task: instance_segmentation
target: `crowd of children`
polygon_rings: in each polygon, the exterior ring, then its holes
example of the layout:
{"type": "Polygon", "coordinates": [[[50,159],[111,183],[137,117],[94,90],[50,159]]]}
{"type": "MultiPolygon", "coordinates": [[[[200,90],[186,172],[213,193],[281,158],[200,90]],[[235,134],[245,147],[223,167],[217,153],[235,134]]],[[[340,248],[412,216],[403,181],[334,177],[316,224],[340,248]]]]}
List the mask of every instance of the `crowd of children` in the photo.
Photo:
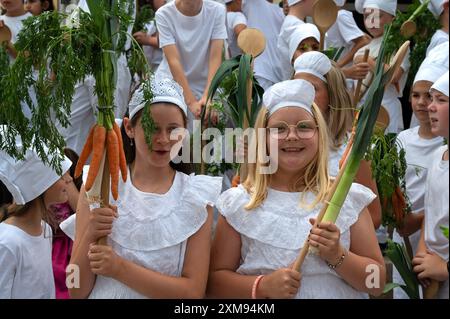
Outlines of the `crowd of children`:
{"type": "MultiPolygon", "coordinates": [[[[91,76],[77,84],[73,98],[69,127],[60,131],[67,144],[61,175],[45,164],[35,150],[27,150],[25,158],[18,160],[0,150],[0,298],[243,298],[348,299],[382,295],[389,276],[379,241],[383,220],[379,193],[370,162],[363,160],[336,222],[316,222],[349,144],[357,110],[365,101],[382,43],[385,26],[395,20],[398,10],[397,0],[355,0],[356,13],[349,11],[345,0],[335,0],[338,11],[337,20],[323,39],[312,19],[315,0],[285,0],[279,5],[267,0],[155,0],[137,2],[150,5],[156,16],[143,30],[129,33],[143,48],[154,75],[151,82],[152,98],[146,101],[142,87],[133,90],[125,53],[118,57],[118,78],[115,92],[116,118],[120,120],[124,151],[126,156],[128,179],[118,183],[119,198],[106,207],[99,208],[89,204],[83,182],[87,176],[75,179],[74,168],[90,128],[96,121],[94,88],[95,80],[91,76]],[[267,40],[264,52],[254,60],[254,75],[264,93],[254,127],[268,134],[256,142],[256,154],[265,154],[278,168],[270,174],[260,172],[267,164],[260,159],[247,165],[248,175],[237,187],[223,189],[223,178],[195,174],[192,163],[177,163],[172,155],[181,153],[183,133],[178,140],[170,139],[174,132],[192,131],[193,121],[200,118],[203,111],[211,112],[213,124],[218,121],[217,111],[211,109],[207,99],[212,80],[224,59],[234,58],[242,53],[236,40],[247,27],[261,30],[267,40]],[[292,266],[306,241],[317,251],[308,255],[299,273],[292,266]],[[143,112],[148,109],[155,125],[150,148],[144,135],[143,112]],[[75,265],[79,271],[78,285],[66,285],[67,265],[75,265]],[[335,62],[318,50],[322,39],[326,48],[343,48],[335,62]],[[362,98],[356,105],[353,97],[357,81],[362,82],[362,98]],[[376,285],[367,285],[368,268],[378,274],[376,285]],[[354,14],[363,15],[366,34],[355,22],[354,14]],[[106,236],[107,246],[97,243],[106,236]]],[[[412,209],[394,231],[393,240],[400,243],[408,237],[413,249],[412,268],[424,290],[438,282],[437,298],[449,299],[448,274],[449,243],[443,228],[449,227],[449,158],[448,149],[449,127],[448,0],[431,0],[427,8],[441,24],[431,40],[426,55],[412,82],[410,103],[413,113],[410,125],[404,122],[401,103],[410,67],[409,52],[386,89],[381,105],[388,115],[385,132],[397,134],[396,142],[405,152],[406,165],[405,187],[412,209]]],[[[12,39],[5,47],[13,64],[17,53],[13,47],[25,19],[55,8],[53,0],[1,0],[0,25],[11,29],[12,39]]],[[[89,12],[88,2],[82,0],[77,3],[82,10],[89,12]]],[[[408,298],[398,287],[394,292],[394,298],[408,298]]],[[[400,274],[394,270],[393,282],[403,283],[400,274]]],[[[7,128],[0,125],[0,135],[7,128]]]]}

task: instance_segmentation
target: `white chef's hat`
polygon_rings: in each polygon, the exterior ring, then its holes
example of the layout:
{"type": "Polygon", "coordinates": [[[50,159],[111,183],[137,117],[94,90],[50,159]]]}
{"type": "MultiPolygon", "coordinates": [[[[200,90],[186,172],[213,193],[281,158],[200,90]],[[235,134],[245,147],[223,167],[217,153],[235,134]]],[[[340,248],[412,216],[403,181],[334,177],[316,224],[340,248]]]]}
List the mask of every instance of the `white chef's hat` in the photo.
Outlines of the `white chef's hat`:
{"type": "Polygon", "coordinates": [[[224,0],[224,3],[227,4],[232,2],[234,0],[224,0]]]}
{"type": "Polygon", "coordinates": [[[449,71],[448,71],[438,79],[431,88],[440,92],[448,97],[449,97],[449,71]]]}
{"type": "Polygon", "coordinates": [[[303,0],[287,0],[288,4],[289,7],[294,5],[302,1],[303,0]]]}
{"type": "Polygon", "coordinates": [[[302,73],[308,73],[313,75],[321,79],[322,81],[327,82],[325,75],[331,70],[332,66],[330,59],[324,54],[320,52],[314,51],[310,51],[312,52],[307,52],[303,54],[296,59],[294,64],[295,74],[302,73]]]}
{"type": "Polygon", "coordinates": [[[291,62],[300,43],[306,39],[311,37],[315,39],[320,43],[320,32],[315,24],[308,23],[304,23],[296,27],[294,31],[291,35],[289,41],[289,57],[291,62]]]}
{"type": "Polygon", "coordinates": [[[355,0],[355,7],[358,12],[362,14],[364,13],[364,9],[368,8],[373,9],[378,9],[388,13],[394,16],[396,16],[397,6],[397,0],[355,0]]]}
{"type": "MultiPolygon", "coordinates": [[[[23,205],[37,198],[42,194],[61,178],[52,168],[43,163],[35,151],[27,149],[24,160],[18,160],[9,156],[5,151],[0,151],[0,179],[12,195],[15,203],[19,205],[23,205]]],[[[72,162],[65,156],[62,165],[62,172],[65,173],[70,169],[72,162]]],[[[16,138],[16,145],[19,150],[22,146],[20,138],[16,138]]],[[[3,134],[4,127],[0,127],[0,134],[3,134]]],[[[47,154],[47,147],[45,149],[47,154]]],[[[50,155],[48,155],[50,161],[50,155]]]]}
{"type": "Polygon", "coordinates": [[[432,49],[424,60],[415,76],[414,83],[421,81],[428,81],[433,83],[437,81],[449,68],[449,42],[446,42],[432,49]]]}
{"type": "MultiPolygon", "coordinates": [[[[449,0],[431,0],[427,7],[430,12],[438,19],[444,10],[444,4],[449,2],[447,1],[449,0]]],[[[421,3],[424,3],[424,0],[420,0],[421,3]]]]}
{"type": "Polygon", "coordinates": [[[184,113],[187,117],[187,106],[184,99],[182,87],[178,83],[171,79],[167,78],[151,78],[151,89],[153,94],[153,98],[149,101],[145,101],[142,87],[137,90],[133,95],[129,107],[130,112],[129,117],[131,120],[137,113],[137,112],[144,108],[147,103],[153,104],[158,103],[170,103],[175,105],[179,107],[184,113]]]}
{"type": "Polygon", "coordinates": [[[345,5],[346,1],[347,0],[334,0],[334,1],[338,7],[341,7],[345,5]]]}
{"type": "Polygon", "coordinates": [[[302,108],[311,114],[312,114],[312,106],[315,96],[315,90],[312,84],[304,80],[290,80],[286,81],[280,82],[270,87],[263,95],[263,104],[268,109],[270,116],[278,110],[285,107],[297,107],[302,108]]]}

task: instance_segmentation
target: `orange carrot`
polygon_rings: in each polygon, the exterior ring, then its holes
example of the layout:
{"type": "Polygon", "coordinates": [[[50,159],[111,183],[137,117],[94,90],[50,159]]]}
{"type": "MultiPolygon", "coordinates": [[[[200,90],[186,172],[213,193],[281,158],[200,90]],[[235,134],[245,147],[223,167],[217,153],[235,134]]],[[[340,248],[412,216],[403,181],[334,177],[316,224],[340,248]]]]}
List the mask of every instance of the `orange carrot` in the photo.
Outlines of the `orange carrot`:
{"type": "Polygon", "coordinates": [[[232,187],[238,187],[238,186],[240,183],[240,177],[239,175],[235,175],[232,180],[232,187]]]}
{"type": "Polygon", "coordinates": [[[406,204],[406,203],[403,192],[399,186],[397,186],[395,190],[396,195],[397,199],[397,205],[398,203],[397,212],[397,224],[400,226],[405,216],[406,204]]]}
{"type": "Polygon", "coordinates": [[[398,197],[396,191],[394,191],[391,198],[394,218],[396,222],[397,226],[400,225],[400,220],[399,203],[398,197]]]}
{"type": "Polygon", "coordinates": [[[127,178],[127,166],[126,159],[123,146],[123,142],[121,132],[119,127],[114,121],[113,128],[115,133],[116,133],[118,141],[119,149],[119,162],[122,179],[125,182],[127,178]]]}
{"type": "Polygon", "coordinates": [[[93,145],[93,136],[96,125],[94,125],[91,129],[88,135],[86,142],[80,155],[76,166],[75,171],[74,177],[76,178],[80,177],[81,173],[82,173],[83,167],[90,155],[92,151],[93,145]]]}
{"type": "Polygon", "coordinates": [[[110,173],[111,177],[111,192],[114,199],[117,200],[118,196],[118,192],[119,172],[120,168],[119,167],[119,145],[118,138],[114,130],[109,130],[107,133],[107,155],[109,166],[110,173]]]}
{"type": "Polygon", "coordinates": [[[102,126],[97,125],[94,130],[93,137],[93,147],[92,158],[85,187],[86,191],[90,190],[97,176],[105,148],[106,128],[102,126]]]}

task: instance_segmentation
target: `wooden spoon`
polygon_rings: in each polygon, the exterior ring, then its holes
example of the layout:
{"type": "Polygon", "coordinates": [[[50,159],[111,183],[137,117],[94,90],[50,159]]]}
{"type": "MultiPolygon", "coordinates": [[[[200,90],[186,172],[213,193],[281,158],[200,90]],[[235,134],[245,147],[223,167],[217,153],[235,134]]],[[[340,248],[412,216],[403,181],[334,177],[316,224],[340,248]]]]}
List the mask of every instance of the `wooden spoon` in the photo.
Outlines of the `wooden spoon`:
{"type": "Polygon", "coordinates": [[[389,74],[390,78],[390,79],[387,84],[390,84],[394,75],[396,74],[404,60],[410,46],[410,41],[406,41],[399,49],[394,57],[394,58],[391,63],[390,66],[386,72],[386,74],[389,74]]]}
{"type": "Polygon", "coordinates": [[[264,34],[260,30],[252,28],[247,28],[241,32],[237,40],[238,45],[241,50],[246,54],[250,54],[254,58],[258,57],[265,50],[266,44],[266,40],[264,34]]]}
{"type": "MultiPolygon", "coordinates": [[[[264,34],[260,30],[252,28],[247,28],[240,33],[237,42],[239,47],[244,54],[248,54],[253,57],[251,65],[251,73],[253,76],[254,59],[260,55],[264,52],[266,45],[266,40],[264,34]]],[[[247,91],[247,104],[248,114],[250,114],[253,94],[252,90],[253,86],[253,80],[251,75],[247,81],[246,85],[247,91]]],[[[246,161],[240,165],[240,180],[244,182],[247,177],[248,173],[247,161],[246,161]]],[[[245,117],[243,125],[244,130],[249,127],[248,119],[245,117]]]]}
{"type": "Polygon", "coordinates": [[[405,38],[409,38],[413,36],[416,32],[417,28],[416,24],[414,20],[426,10],[431,0],[425,0],[415,11],[402,25],[400,31],[401,35],[405,37],[405,38]]]}
{"type": "Polygon", "coordinates": [[[2,42],[7,42],[11,41],[12,35],[12,34],[9,28],[5,25],[2,26],[4,27],[0,27],[0,44],[4,43],[2,42]]]}
{"type": "Polygon", "coordinates": [[[333,0],[319,0],[314,4],[313,13],[313,19],[314,23],[318,28],[320,32],[321,36],[320,41],[320,51],[323,51],[324,47],[325,36],[326,32],[330,29],[330,27],[334,25],[337,19],[338,11],[339,10],[337,6],[333,0]]]}

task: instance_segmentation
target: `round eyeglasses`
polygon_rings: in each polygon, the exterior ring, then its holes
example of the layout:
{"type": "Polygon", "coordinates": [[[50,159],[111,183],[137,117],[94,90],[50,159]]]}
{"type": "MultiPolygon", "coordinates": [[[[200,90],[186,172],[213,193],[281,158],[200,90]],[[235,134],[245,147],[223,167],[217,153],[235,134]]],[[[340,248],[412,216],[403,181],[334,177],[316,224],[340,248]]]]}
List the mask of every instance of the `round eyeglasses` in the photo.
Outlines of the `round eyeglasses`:
{"type": "Polygon", "coordinates": [[[295,132],[299,139],[310,139],[314,136],[318,126],[315,122],[311,121],[300,121],[295,125],[290,125],[285,122],[280,122],[272,126],[267,128],[269,132],[269,136],[274,139],[283,140],[288,138],[290,131],[291,127],[293,127],[295,132]]]}

